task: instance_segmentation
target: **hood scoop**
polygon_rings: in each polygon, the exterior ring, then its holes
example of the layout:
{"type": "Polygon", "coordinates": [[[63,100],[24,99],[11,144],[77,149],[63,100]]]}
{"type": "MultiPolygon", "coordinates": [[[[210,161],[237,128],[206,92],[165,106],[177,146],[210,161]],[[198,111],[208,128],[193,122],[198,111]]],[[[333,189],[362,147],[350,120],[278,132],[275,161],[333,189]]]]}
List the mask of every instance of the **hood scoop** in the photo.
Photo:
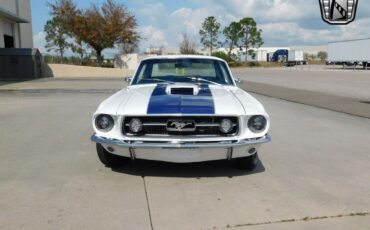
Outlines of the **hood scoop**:
{"type": "Polygon", "coordinates": [[[190,96],[197,95],[199,91],[198,86],[168,86],[166,91],[168,95],[186,95],[190,96]]]}

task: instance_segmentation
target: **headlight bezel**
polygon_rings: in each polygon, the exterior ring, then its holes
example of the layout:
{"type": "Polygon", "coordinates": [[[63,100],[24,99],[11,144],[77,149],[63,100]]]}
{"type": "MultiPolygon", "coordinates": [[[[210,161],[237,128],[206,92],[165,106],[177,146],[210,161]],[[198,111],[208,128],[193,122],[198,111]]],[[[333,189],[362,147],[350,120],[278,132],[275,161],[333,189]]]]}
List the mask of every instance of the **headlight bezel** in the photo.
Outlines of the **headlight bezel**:
{"type": "Polygon", "coordinates": [[[98,131],[106,133],[111,131],[115,125],[115,123],[114,119],[111,115],[107,114],[100,114],[95,117],[95,126],[98,131]],[[102,125],[98,122],[102,119],[104,119],[105,117],[105,121],[108,121],[109,123],[109,124],[106,129],[100,126],[102,125]]]}
{"type": "Polygon", "coordinates": [[[261,133],[265,131],[267,127],[268,123],[268,121],[266,117],[262,115],[254,115],[250,117],[249,118],[247,124],[249,130],[253,132],[254,133],[261,133]],[[256,128],[253,123],[254,123],[257,118],[262,118],[262,121],[259,122],[263,122],[263,128],[256,128]]]}

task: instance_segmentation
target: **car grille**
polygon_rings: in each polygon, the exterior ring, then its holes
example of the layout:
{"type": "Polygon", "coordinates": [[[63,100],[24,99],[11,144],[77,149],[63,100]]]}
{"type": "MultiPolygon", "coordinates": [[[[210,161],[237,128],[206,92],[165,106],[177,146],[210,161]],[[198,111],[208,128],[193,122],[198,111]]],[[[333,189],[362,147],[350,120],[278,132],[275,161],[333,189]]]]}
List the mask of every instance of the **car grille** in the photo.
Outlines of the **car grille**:
{"type": "Polygon", "coordinates": [[[125,117],[122,127],[122,131],[124,135],[129,136],[169,136],[173,135],[192,136],[231,136],[236,135],[239,129],[239,123],[237,117],[195,117],[187,116],[185,117],[125,117]],[[195,127],[191,130],[184,131],[174,130],[168,130],[168,123],[173,121],[194,123],[195,127]],[[141,132],[137,134],[133,134],[130,130],[129,125],[130,121],[135,118],[140,119],[143,124],[143,128],[141,132]],[[232,131],[227,134],[222,133],[219,129],[219,125],[222,119],[226,119],[225,118],[229,119],[233,122],[233,127],[232,131]]]}

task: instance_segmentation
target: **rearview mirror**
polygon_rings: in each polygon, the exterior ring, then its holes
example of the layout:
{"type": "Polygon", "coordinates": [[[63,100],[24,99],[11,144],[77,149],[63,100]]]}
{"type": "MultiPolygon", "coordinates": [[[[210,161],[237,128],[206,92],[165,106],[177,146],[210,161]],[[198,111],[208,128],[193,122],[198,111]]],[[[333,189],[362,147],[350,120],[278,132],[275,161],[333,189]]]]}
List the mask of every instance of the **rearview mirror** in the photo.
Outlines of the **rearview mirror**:
{"type": "Polygon", "coordinates": [[[185,62],[180,62],[175,64],[175,68],[182,69],[186,68],[190,68],[192,65],[192,63],[188,62],[183,61],[185,62]]]}
{"type": "Polygon", "coordinates": [[[244,81],[239,77],[235,79],[234,80],[237,85],[239,85],[244,81]]]}
{"type": "Polygon", "coordinates": [[[125,77],[124,79],[126,83],[130,84],[132,80],[132,77],[125,77]]]}

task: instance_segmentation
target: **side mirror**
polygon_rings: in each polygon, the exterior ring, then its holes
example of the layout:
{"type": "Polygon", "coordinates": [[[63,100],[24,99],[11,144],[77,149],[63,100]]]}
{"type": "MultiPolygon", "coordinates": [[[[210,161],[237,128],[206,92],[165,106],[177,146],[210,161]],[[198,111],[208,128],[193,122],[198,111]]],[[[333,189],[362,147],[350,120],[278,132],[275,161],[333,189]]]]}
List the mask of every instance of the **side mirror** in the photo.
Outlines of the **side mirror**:
{"type": "Polygon", "coordinates": [[[237,85],[239,85],[244,81],[239,77],[235,79],[234,80],[237,85]]]}
{"type": "Polygon", "coordinates": [[[124,79],[126,83],[130,84],[132,80],[132,77],[125,77],[124,79]]]}

